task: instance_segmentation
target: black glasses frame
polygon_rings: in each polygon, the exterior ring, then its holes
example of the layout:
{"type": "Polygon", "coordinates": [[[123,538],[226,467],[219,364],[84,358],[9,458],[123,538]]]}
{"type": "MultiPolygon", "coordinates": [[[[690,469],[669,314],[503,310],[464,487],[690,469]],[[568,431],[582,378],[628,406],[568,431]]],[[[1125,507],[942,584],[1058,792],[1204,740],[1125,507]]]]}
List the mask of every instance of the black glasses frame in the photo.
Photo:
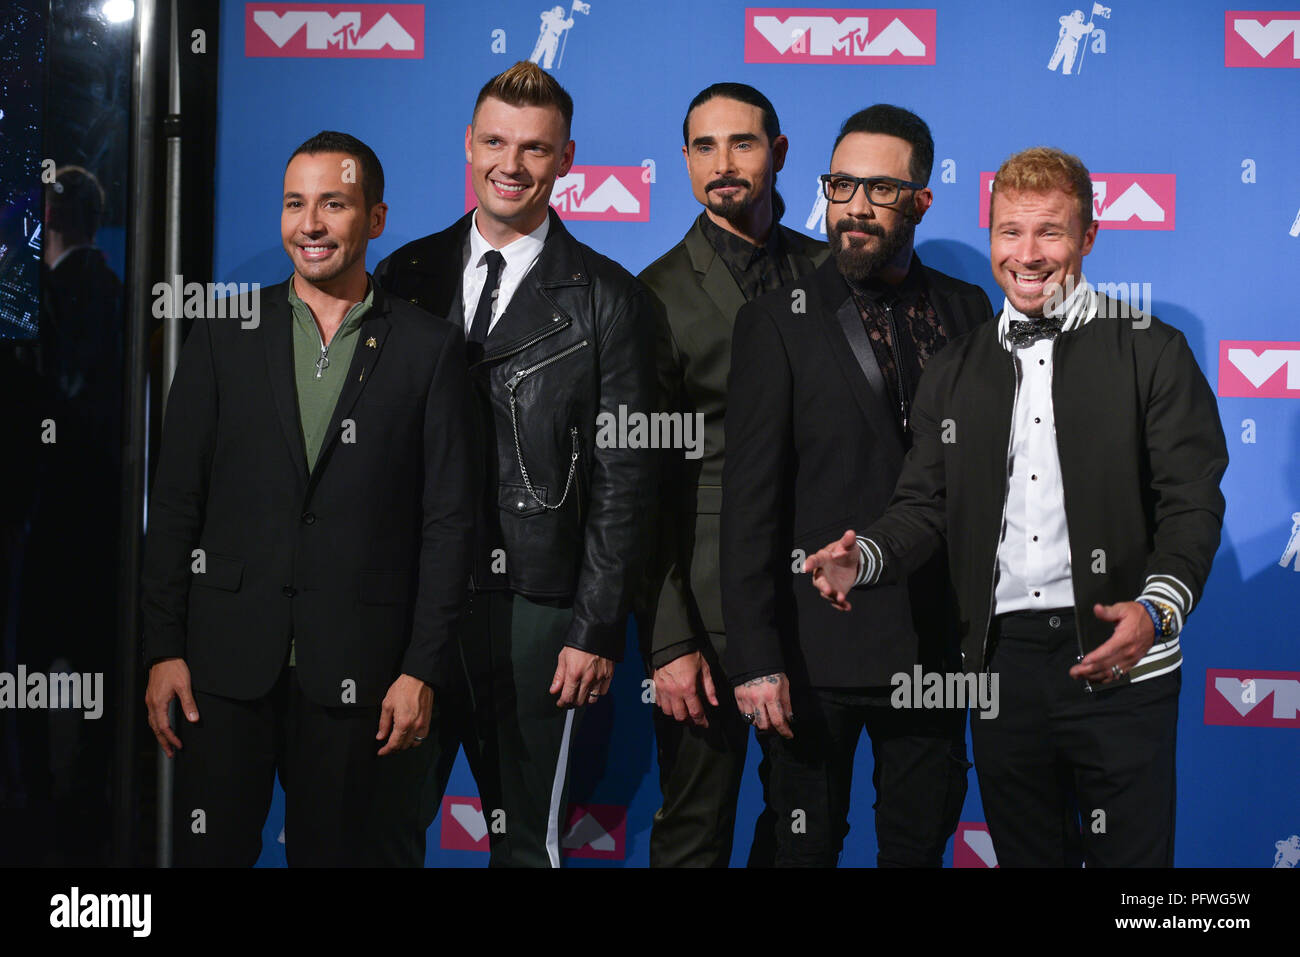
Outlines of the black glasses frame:
{"type": "Polygon", "coordinates": [[[865,177],[855,177],[842,174],[826,173],[819,177],[824,195],[830,203],[844,203],[851,202],[860,186],[866,187],[865,194],[871,205],[885,208],[896,206],[901,198],[903,189],[919,190],[925,188],[923,184],[885,176],[865,177]],[[875,183],[888,183],[896,187],[895,197],[889,202],[877,202],[871,198],[870,186],[875,183]],[[850,180],[854,182],[854,189],[846,199],[837,199],[832,196],[831,182],[835,180],[850,180]]]}

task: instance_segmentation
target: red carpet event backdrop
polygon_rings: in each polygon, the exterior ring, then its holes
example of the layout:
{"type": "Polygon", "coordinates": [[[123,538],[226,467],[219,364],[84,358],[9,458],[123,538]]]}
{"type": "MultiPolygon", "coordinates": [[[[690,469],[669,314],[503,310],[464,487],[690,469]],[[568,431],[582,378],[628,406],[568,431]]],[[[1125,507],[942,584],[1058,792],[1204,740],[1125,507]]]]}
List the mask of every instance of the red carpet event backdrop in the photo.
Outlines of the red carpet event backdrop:
{"type": "MultiPolygon", "coordinates": [[[[1300,256],[1300,10],[1238,10],[1207,2],[1009,0],[1005,3],[935,2],[914,8],[758,7],[731,0],[597,0],[404,3],[289,3],[224,0],[221,44],[215,281],[275,283],[292,270],[277,240],[283,163],[298,144],[323,128],[350,132],[376,149],[387,175],[388,230],[369,247],[369,267],[402,244],[445,227],[473,205],[463,150],[464,133],[479,86],[517,60],[533,59],[574,95],[575,166],[555,186],[551,203],[578,238],[637,272],[678,241],[698,213],[681,155],[682,115],[695,92],[718,80],[752,83],[774,101],[791,148],[777,184],[786,201],[785,226],[823,236],[825,204],[818,187],[840,122],[875,101],[906,106],[928,121],[935,138],[934,204],[916,234],[925,263],[985,288],[997,309],[1003,298],[989,271],[987,223],[991,174],[1011,152],[1040,143],[1078,154],[1092,172],[1100,236],[1084,268],[1093,285],[1180,328],[1217,393],[1231,461],[1223,486],[1228,506],[1222,543],[1202,602],[1185,628],[1178,757],[1177,863],[1182,866],[1287,867],[1300,865],[1300,803],[1296,792],[1300,721],[1300,331],[1293,281],[1300,256]]],[[[570,865],[643,866],[658,792],[649,693],[632,633],[610,695],[593,708],[575,748],[572,810],[563,842],[570,865]]],[[[488,827],[462,756],[429,837],[429,865],[485,865],[488,827]]],[[[996,867],[974,775],[947,863],[961,867],[996,867]]],[[[854,780],[852,826],[841,864],[874,862],[870,753],[864,742],[854,780]]],[[[752,747],[739,813],[734,863],[743,863],[761,802],[752,747]]],[[[283,866],[283,801],[279,793],[266,826],[262,865],[283,866]]]]}

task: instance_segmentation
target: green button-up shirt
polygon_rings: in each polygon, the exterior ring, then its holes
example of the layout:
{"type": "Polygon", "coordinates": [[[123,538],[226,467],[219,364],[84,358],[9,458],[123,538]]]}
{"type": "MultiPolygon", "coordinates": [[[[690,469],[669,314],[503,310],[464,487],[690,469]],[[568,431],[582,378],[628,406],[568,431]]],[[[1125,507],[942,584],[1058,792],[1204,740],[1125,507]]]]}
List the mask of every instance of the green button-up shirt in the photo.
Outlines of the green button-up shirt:
{"type": "Polygon", "coordinates": [[[309,472],[314,468],[355,351],[362,320],[373,304],[373,284],[368,283],[366,298],[351,308],[327,346],[323,344],[319,329],[310,308],[296,294],[291,280],[288,295],[293,317],[294,360],[296,387],[301,426],[306,450],[306,460],[309,472]]]}
{"type": "MultiPolygon", "coordinates": [[[[297,296],[292,279],[289,284],[288,297],[292,309],[295,378],[300,420],[306,451],[306,461],[309,472],[314,468],[353,357],[362,320],[373,304],[373,283],[368,282],[366,297],[350,309],[327,347],[323,344],[320,332],[310,308],[297,296]]],[[[289,665],[296,666],[296,637],[291,642],[289,665]]]]}

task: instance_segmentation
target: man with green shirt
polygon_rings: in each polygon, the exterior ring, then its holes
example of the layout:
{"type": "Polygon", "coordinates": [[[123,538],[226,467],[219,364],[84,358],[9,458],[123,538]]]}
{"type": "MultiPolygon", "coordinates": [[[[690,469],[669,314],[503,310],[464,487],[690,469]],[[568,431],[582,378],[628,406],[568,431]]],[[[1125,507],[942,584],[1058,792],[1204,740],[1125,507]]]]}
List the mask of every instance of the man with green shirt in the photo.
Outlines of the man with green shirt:
{"type": "Polygon", "coordinates": [[[286,853],[293,867],[382,863],[372,823],[392,814],[402,818],[400,782],[419,777],[413,751],[428,734],[433,704],[468,581],[478,470],[467,384],[464,335],[457,327],[382,292],[365,272],[366,243],[383,233],[383,170],[370,148],[349,135],[324,131],[297,148],[285,170],[281,238],[295,270],[287,281],[260,291],[260,322],[250,328],[221,317],[241,314],[222,303],[194,323],[170,391],[152,496],[142,583],[149,723],[165,753],[176,761],[175,860],[180,865],[252,865],[261,851],[261,832],[277,773],[286,792],[286,853]],[[174,697],[184,714],[183,741],[167,715],[174,697]]]}

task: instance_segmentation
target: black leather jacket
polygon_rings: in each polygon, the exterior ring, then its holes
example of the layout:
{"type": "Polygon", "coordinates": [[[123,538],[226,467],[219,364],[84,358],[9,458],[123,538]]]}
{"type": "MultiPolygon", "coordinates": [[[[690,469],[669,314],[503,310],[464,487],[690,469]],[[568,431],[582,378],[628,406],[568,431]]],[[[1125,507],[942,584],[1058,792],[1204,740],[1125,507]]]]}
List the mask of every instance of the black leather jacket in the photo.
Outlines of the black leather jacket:
{"type": "MultiPolygon", "coordinates": [[[[475,588],[508,588],[530,599],[571,604],[575,613],[565,644],[617,660],[622,658],[631,593],[642,566],[656,476],[656,457],[649,449],[597,447],[597,415],[607,412],[618,418],[620,410],[650,412],[656,408],[653,321],[643,289],[624,268],[574,239],[553,211],[543,250],[486,339],[484,355],[470,369],[479,394],[489,474],[498,479],[487,491],[475,566],[475,588]]],[[[465,323],[460,291],[470,213],[449,228],[401,247],[376,267],[374,278],[390,292],[457,324],[465,323]]]]}

